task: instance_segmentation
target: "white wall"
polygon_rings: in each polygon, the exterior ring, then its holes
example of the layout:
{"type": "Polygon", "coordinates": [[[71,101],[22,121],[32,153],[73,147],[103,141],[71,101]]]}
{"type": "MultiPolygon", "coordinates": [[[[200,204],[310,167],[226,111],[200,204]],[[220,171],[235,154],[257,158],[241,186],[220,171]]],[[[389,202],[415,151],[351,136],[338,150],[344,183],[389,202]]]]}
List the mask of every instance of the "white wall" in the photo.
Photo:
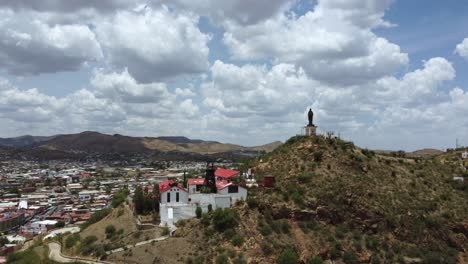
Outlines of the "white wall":
{"type": "Polygon", "coordinates": [[[196,193],[196,185],[188,185],[189,193],[191,194],[196,193]]]}
{"type": "MultiPolygon", "coordinates": [[[[161,222],[160,225],[162,226],[174,224],[178,221],[184,219],[190,219],[196,217],[196,215],[195,211],[197,206],[196,205],[184,204],[179,204],[167,205],[161,204],[160,207],[160,218],[161,222]],[[172,220],[168,219],[168,210],[171,208],[173,211],[173,218],[172,220]]],[[[207,209],[204,210],[207,211],[207,209]]]]}
{"type": "Polygon", "coordinates": [[[180,190],[180,189],[176,187],[172,187],[172,188],[165,192],[161,193],[161,204],[168,204],[167,200],[167,193],[171,194],[170,195],[170,202],[169,204],[187,204],[188,202],[189,195],[186,191],[180,190]],[[176,202],[176,193],[179,193],[179,202],[176,202]]]}
{"type": "Polygon", "coordinates": [[[204,193],[193,193],[189,194],[185,191],[179,190],[180,199],[178,204],[175,201],[175,193],[177,192],[175,187],[161,194],[160,212],[161,226],[174,224],[181,219],[188,219],[196,217],[195,211],[198,206],[201,207],[203,212],[207,212],[210,204],[212,205],[213,209],[220,208],[228,208],[235,204],[236,201],[241,199],[246,200],[247,196],[247,190],[244,188],[239,186],[238,193],[228,193],[228,188],[219,191],[219,193],[212,193],[208,194],[204,193]],[[171,207],[173,211],[173,220],[168,219],[168,211],[171,207]],[[167,204],[167,192],[171,193],[171,203],[167,204]]]}
{"type": "Polygon", "coordinates": [[[247,197],[247,189],[240,186],[238,188],[238,193],[228,193],[228,187],[224,188],[225,189],[218,190],[218,193],[224,195],[228,195],[232,198],[231,201],[232,204],[230,205],[233,205],[237,202],[235,201],[241,200],[241,199],[245,201],[247,197]]]}

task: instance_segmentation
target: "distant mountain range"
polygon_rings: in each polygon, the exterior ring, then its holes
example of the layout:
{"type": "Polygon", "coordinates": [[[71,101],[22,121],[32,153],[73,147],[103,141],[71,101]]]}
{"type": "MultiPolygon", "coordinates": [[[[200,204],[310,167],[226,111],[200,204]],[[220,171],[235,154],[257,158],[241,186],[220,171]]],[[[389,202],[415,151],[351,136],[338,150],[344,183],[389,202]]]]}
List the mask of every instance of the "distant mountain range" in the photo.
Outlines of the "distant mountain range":
{"type": "Polygon", "coordinates": [[[90,131],[86,131],[78,134],[68,134],[43,137],[30,136],[30,135],[12,138],[0,138],[0,146],[10,151],[20,152],[27,155],[40,156],[54,154],[53,156],[61,156],[68,157],[70,153],[74,155],[81,154],[106,154],[151,153],[155,152],[160,153],[180,153],[183,155],[189,153],[204,155],[209,155],[233,153],[241,154],[244,153],[251,154],[257,152],[270,152],[283,143],[275,142],[260,146],[252,147],[248,147],[232,144],[222,143],[214,141],[207,141],[179,136],[151,137],[135,137],[120,135],[119,134],[111,135],[90,131]]]}
{"type": "Polygon", "coordinates": [[[41,136],[36,136],[27,135],[18,137],[10,138],[0,138],[0,146],[15,147],[23,147],[35,144],[43,141],[47,141],[52,139],[57,136],[51,136],[47,137],[41,136]]]}

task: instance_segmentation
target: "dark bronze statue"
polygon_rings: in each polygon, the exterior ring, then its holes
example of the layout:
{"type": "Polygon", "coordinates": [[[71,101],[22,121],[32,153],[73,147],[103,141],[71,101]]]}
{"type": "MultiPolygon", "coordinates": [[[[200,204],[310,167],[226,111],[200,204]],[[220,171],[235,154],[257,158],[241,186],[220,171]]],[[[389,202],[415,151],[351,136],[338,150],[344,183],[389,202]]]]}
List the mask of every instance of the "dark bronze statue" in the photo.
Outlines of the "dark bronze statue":
{"type": "Polygon", "coordinates": [[[311,108],[310,107],[308,114],[308,122],[309,120],[308,126],[313,126],[313,112],[311,108]]]}

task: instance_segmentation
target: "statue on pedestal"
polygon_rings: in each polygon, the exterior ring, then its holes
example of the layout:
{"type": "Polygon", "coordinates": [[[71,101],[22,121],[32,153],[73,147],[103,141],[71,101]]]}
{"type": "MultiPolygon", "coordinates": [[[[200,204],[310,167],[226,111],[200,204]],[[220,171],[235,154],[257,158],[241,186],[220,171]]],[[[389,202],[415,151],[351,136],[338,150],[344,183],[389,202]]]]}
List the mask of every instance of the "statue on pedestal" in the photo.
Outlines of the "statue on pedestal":
{"type": "Polygon", "coordinates": [[[309,122],[307,126],[310,127],[314,126],[313,123],[313,112],[311,108],[310,107],[308,114],[308,120],[309,122]]]}

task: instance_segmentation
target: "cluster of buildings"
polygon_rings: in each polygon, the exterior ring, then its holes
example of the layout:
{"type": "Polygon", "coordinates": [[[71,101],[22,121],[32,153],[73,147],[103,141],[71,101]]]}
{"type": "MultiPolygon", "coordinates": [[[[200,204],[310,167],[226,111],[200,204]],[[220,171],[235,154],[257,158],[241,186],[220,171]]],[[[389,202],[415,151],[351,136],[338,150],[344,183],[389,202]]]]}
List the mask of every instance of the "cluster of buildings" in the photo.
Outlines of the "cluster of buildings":
{"type": "MultiPolygon", "coordinates": [[[[0,244],[0,253],[8,253],[21,247],[23,242],[38,236],[43,238],[66,229],[76,229],[96,212],[110,206],[114,194],[123,188],[127,188],[132,196],[137,186],[149,189],[158,184],[161,194],[160,198],[165,210],[160,216],[165,220],[168,205],[192,205],[196,204],[206,209],[209,203],[215,208],[231,206],[237,200],[246,198],[246,189],[233,183],[232,179],[239,175],[238,171],[223,169],[218,169],[216,173],[216,192],[205,194],[200,193],[204,183],[200,183],[200,178],[186,179],[189,184],[186,188],[174,182],[181,182],[187,175],[196,175],[205,171],[206,163],[185,161],[166,162],[155,167],[133,166],[119,167],[106,164],[67,162],[49,163],[45,165],[37,162],[23,161],[0,162],[0,232],[3,237],[8,237],[10,243],[4,245],[0,244]]],[[[194,212],[190,212],[189,217],[194,217],[194,212]]],[[[231,166],[230,162],[222,166],[231,166]]],[[[174,214],[178,217],[177,209],[174,214]]]]}
{"type": "Polygon", "coordinates": [[[160,203],[160,215],[161,225],[173,226],[176,222],[180,220],[192,218],[196,216],[196,208],[201,208],[205,213],[210,205],[213,209],[230,207],[238,201],[247,199],[247,188],[235,182],[241,182],[241,176],[240,171],[222,168],[215,168],[214,164],[209,164],[206,169],[205,177],[191,178],[187,180],[185,186],[171,179],[165,180],[159,183],[160,203]]]}

